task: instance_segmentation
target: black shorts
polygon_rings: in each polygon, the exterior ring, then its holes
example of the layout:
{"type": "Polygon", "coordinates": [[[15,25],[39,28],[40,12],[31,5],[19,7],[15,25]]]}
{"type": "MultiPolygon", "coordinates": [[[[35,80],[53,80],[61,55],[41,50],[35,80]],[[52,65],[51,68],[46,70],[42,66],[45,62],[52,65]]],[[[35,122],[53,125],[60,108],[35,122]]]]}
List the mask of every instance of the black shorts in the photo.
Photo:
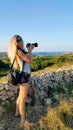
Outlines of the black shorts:
{"type": "Polygon", "coordinates": [[[26,73],[27,72],[22,72],[21,80],[20,84],[23,83],[28,83],[30,78],[30,74],[26,73]]]}

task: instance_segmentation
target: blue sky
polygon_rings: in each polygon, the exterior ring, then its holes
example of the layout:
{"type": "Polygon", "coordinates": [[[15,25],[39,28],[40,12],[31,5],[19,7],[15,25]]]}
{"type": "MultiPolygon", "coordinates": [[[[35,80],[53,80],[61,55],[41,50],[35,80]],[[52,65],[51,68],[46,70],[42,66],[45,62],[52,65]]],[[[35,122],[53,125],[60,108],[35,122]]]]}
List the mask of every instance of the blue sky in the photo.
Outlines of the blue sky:
{"type": "Polygon", "coordinates": [[[27,42],[38,42],[39,46],[39,47],[34,49],[34,51],[45,51],[49,52],[54,51],[73,51],[73,0],[1,0],[0,3],[0,51],[7,51],[8,44],[11,38],[14,34],[18,34],[21,35],[24,41],[25,45],[26,45],[27,42]]]}

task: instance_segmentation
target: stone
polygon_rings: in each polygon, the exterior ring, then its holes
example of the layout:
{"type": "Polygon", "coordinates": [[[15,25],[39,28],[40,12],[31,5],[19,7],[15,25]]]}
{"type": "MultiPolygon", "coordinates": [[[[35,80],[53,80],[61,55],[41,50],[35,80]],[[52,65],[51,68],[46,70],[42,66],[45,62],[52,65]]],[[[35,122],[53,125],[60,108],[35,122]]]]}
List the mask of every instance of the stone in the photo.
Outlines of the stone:
{"type": "MultiPolygon", "coordinates": [[[[67,68],[61,69],[60,67],[60,69],[48,72],[48,71],[44,73],[44,72],[39,76],[31,76],[29,83],[29,87],[28,96],[26,102],[29,103],[32,101],[33,97],[33,96],[37,95],[38,98],[40,102],[43,101],[46,103],[44,104],[51,104],[52,100],[51,99],[52,95],[56,100],[59,100],[59,96],[57,92],[58,88],[60,90],[61,87],[63,89],[65,93],[63,93],[63,96],[67,96],[68,94],[68,88],[70,85],[73,86],[73,68],[71,68],[65,69],[67,68]]],[[[14,101],[15,98],[19,89],[19,84],[18,86],[14,86],[10,84],[6,83],[7,84],[0,84],[0,99],[1,99],[6,102],[9,99],[7,98],[11,98],[14,101]]],[[[73,91],[70,93],[73,94],[73,91]]]]}
{"type": "Polygon", "coordinates": [[[1,105],[0,108],[0,112],[4,112],[4,109],[1,105]]]}
{"type": "Polygon", "coordinates": [[[4,108],[1,106],[0,107],[0,117],[4,111],[5,112],[4,108]]]}
{"type": "Polygon", "coordinates": [[[59,95],[54,95],[54,98],[57,100],[59,100],[59,95]]]}
{"type": "Polygon", "coordinates": [[[4,88],[4,85],[2,84],[0,84],[0,90],[1,92],[4,88]]]}
{"type": "Polygon", "coordinates": [[[5,102],[2,102],[1,104],[3,107],[6,103],[6,100],[5,102]]]}
{"type": "Polygon", "coordinates": [[[13,91],[9,91],[8,93],[8,97],[13,97],[14,96],[14,92],[13,91]]]}
{"type": "Polygon", "coordinates": [[[42,92],[40,93],[39,94],[40,97],[45,96],[48,94],[44,91],[40,91],[42,92]]]}
{"type": "Polygon", "coordinates": [[[0,124],[0,130],[4,130],[3,126],[0,124]]]}
{"type": "Polygon", "coordinates": [[[6,101],[8,98],[8,96],[4,95],[0,98],[4,101],[6,101]]]}
{"type": "Polygon", "coordinates": [[[5,90],[15,91],[15,87],[11,85],[6,84],[5,86],[5,90]]]}
{"type": "Polygon", "coordinates": [[[51,105],[52,101],[51,98],[47,98],[45,99],[44,100],[45,104],[47,105],[51,105]]]}
{"type": "Polygon", "coordinates": [[[5,86],[5,90],[10,90],[10,87],[7,83],[5,86]]]}
{"type": "Polygon", "coordinates": [[[32,102],[32,98],[28,96],[27,95],[26,102],[26,103],[30,104],[32,102]]]}

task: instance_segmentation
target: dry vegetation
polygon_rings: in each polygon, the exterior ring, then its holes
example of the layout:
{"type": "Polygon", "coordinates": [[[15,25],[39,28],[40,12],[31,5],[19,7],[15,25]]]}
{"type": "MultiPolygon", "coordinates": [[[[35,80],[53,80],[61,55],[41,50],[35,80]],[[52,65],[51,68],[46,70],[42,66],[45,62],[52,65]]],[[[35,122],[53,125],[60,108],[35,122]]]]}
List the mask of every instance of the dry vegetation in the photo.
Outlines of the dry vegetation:
{"type": "Polygon", "coordinates": [[[70,98],[69,101],[65,99],[61,99],[57,105],[55,107],[54,104],[52,108],[52,106],[45,107],[47,106],[41,106],[39,102],[35,102],[37,103],[33,106],[29,105],[26,104],[26,121],[23,128],[20,127],[20,118],[16,119],[14,118],[15,106],[14,104],[12,107],[10,103],[10,106],[6,106],[6,113],[3,114],[1,118],[0,123],[2,123],[4,126],[5,130],[14,130],[12,129],[17,130],[73,130],[73,108],[72,104],[73,102],[70,98]]]}
{"type": "MultiPolygon", "coordinates": [[[[2,125],[4,126],[4,130],[73,130],[73,96],[69,95],[69,97],[65,98],[60,98],[59,102],[56,103],[56,101],[53,102],[53,105],[47,106],[49,107],[43,106],[42,107],[38,99],[35,98],[35,104],[33,106],[31,105],[26,104],[26,120],[25,124],[23,128],[20,128],[20,118],[16,119],[15,119],[14,115],[15,111],[15,103],[14,105],[11,101],[10,104],[5,106],[4,106],[6,111],[4,112],[0,118],[0,125],[2,125]]],[[[39,70],[35,72],[32,73],[32,75],[41,75],[43,72],[48,71],[60,69],[72,68],[73,61],[72,56],[73,58],[73,54],[68,54],[70,55],[61,56],[57,57],[53,60],[54,57],[48,59],[50,63],[55,63],[53,64],[48,64],[48,65],[45,69],[39,70]]],[[[3,69],[0,68],[1,73],[0,78],[0,83],[5,82],[7,82],[7,77],[4,75],[7,75],[7,71],[9,70],[9,66],[10,66],[9,60],[4,59],[1,63],[0,65],[2,65],[2,63],[4,63],[4,67],[8,67],[3,69]]],[[[36,64],[38,62],[38,58],[35,58],[34,57],[34,62],[36,60],[36,64]]],[[[45,62],[41,61],[42,65],[45,62]]],[[[40,58],[39,62],[40,64],[40,60],[41,60],[40,58]]],[[[34,65],[35,67],[35,63],[34,65]]],[[[47,64],[47,61],[46,62],[47,64]]],[[[38,67],[38,64],[37,65],[38,67]]]]}

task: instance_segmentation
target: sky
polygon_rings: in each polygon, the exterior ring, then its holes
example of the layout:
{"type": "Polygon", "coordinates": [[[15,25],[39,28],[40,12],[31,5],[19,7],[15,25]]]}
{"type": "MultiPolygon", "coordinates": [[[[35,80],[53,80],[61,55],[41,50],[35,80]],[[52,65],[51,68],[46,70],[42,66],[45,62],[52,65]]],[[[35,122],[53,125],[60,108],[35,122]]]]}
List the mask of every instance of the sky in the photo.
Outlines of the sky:
{"type": "Polygon", "coordinates": [[[0,0],[0,52],[2,52],[7,51],[8,45],[8,44],[13,36],[13,35],[18,34],[23,38],[25,47],[28,42],[32,43],[37,42],[38,42],[38,47],[33,50],[33,51],[37,52],[41,51],[42,52],[56,52],[73,51],[73,0],[0,0]]]}

